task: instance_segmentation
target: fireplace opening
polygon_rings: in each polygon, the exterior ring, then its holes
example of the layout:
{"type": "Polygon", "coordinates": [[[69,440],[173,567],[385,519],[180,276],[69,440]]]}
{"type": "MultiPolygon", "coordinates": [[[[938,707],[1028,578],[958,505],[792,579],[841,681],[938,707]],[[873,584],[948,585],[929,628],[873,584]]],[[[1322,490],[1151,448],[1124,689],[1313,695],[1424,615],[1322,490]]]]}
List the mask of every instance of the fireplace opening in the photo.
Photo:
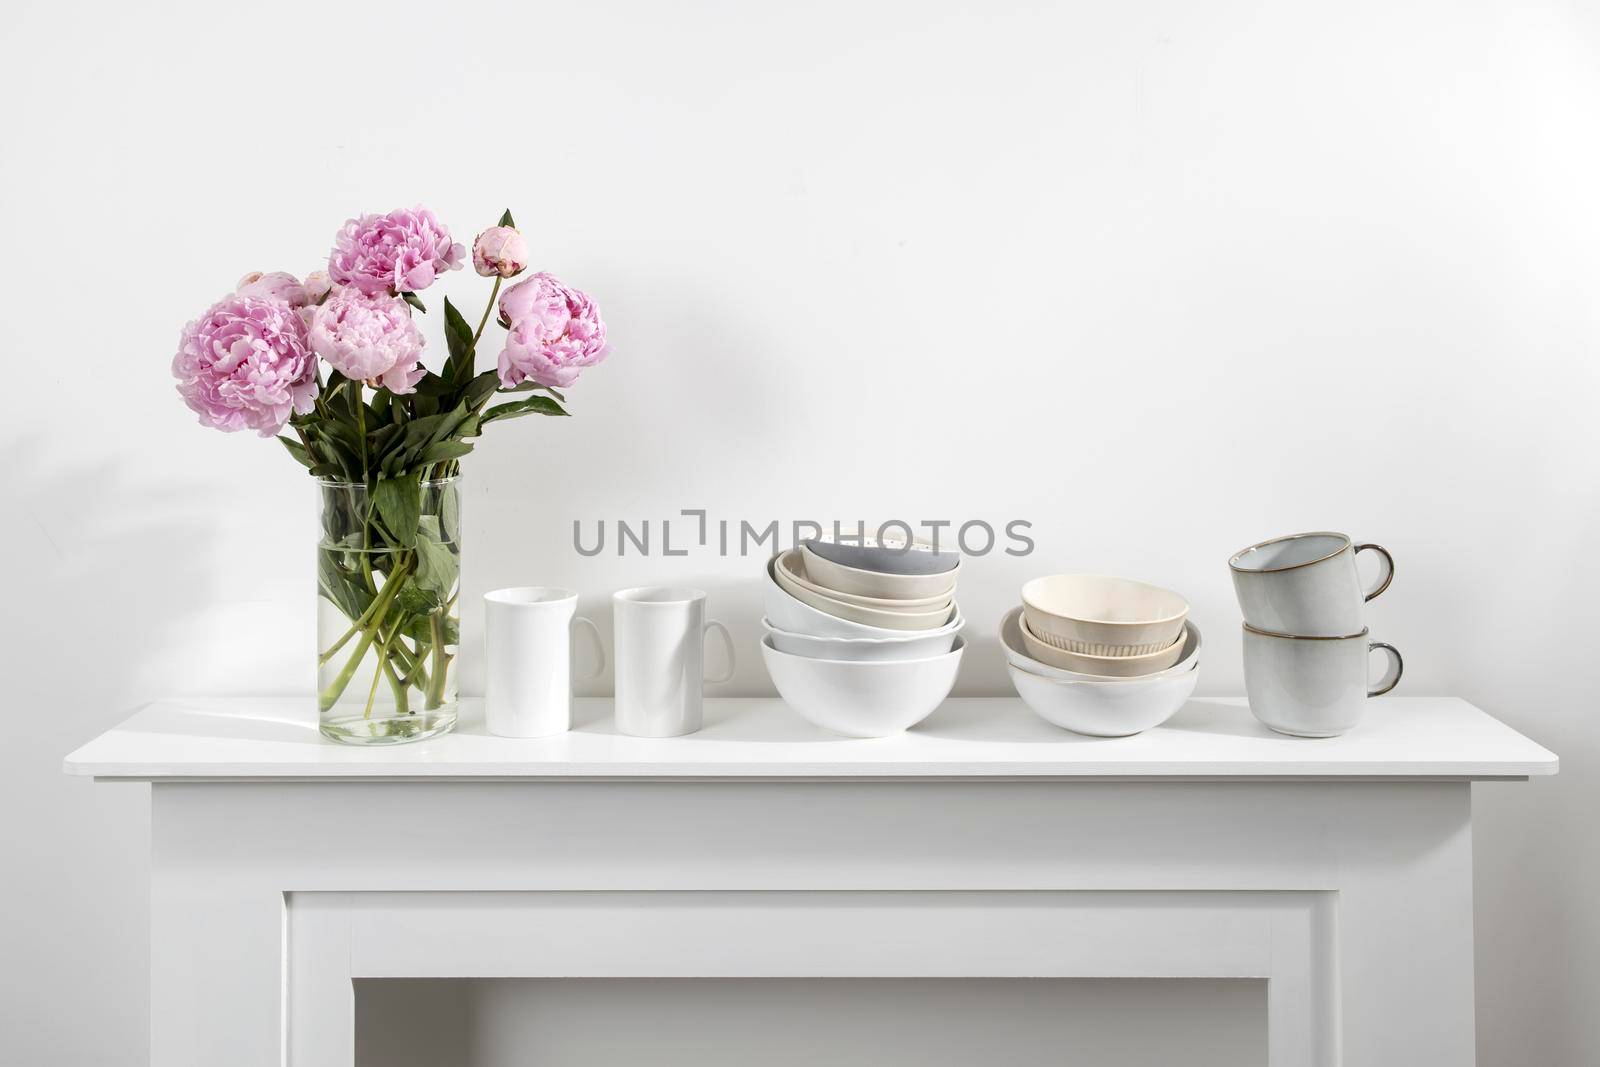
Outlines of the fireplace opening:
{"type": "Polygon", "coordinates": [[[1238,979],[952,978],[606,978],[476,979],[365,979],[356,981],[357,1067],[602,1067],[645,1064],[655,1067],[1001,1067],[1009,1065],[1082,1064],[1088,1067],[1255,1067],[1266,1064],[1266,981],[1238,979]]]}

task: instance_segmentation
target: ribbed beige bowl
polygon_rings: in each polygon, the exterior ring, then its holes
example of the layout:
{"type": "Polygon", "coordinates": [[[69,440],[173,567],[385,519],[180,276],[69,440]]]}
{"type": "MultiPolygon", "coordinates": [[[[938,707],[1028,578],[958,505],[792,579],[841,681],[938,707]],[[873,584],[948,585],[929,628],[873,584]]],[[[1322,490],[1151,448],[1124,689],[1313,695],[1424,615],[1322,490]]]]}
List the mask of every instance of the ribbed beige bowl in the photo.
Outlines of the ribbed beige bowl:
{"type": "Polygon", "coordinates": [[[1082,655],[1117,658],[1155,654],[1168,648],[1181,637],[1189,607],[1183,596],[1147,583],[1112,576],[1069,574],[1043,577],[1027,582],[1022,589],[1024,615],[1035,639],[1046,647],[1082,655]]]}
{"type": "Polygon", "coordinates": [[[1168,646],[1153,653],[1130,656],[1096,656],[1077,653],[1054,647],[1042,642],[1032,630],[1029,622],[1025,616],[1021,621],[1021,631],[1025,646],[1032,657],[1046,664],[1077,673],[1109,678],[1123,678],[1140,677],[1160,672],[1176,664],[1182,655],[1185,645],[1181,629],[1178,637],[1168,646]]]}

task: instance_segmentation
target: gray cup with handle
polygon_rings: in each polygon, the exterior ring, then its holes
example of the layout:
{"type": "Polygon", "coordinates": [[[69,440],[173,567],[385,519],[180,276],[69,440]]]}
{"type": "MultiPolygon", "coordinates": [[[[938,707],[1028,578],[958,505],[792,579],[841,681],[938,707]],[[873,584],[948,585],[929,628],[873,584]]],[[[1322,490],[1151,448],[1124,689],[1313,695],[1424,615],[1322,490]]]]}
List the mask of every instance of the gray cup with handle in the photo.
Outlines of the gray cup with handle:
{"type": "Polygon", "coordinates": [[[1331,532],[1311,532],[1277,538],[1254,545],[1235,554],[1228,563],[1245,624],[1264,631],[1293,636],[1343,637],[1357,634],[1366,627],[1364,605],[1385,591],[1394,577],[1394,558],[1380,545],[1353,542],[1346,534],[1331,532]],[[1356,555],[1369,551],[1375,553],[1382,563],[1380,578],[1370,587],[1364,585],[1357,570],[1356,555]]]}

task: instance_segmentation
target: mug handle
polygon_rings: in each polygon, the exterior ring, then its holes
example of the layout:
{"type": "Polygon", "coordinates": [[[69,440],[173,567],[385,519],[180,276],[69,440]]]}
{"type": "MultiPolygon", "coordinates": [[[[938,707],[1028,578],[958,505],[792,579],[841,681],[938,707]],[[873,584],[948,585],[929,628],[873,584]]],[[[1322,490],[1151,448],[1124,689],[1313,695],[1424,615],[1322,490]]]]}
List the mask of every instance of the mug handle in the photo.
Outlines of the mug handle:
{"type": "Polygon", "coordinates": [[[1372,550],[1379,554],[1383,562],[1382,571],[1382,577],[1375,587],[1365,593],[1364,600],[1370,601],[1380,595],[1389,587],[1394,575],[1394,561],[1392,555],[1381,545],[1370,543],[1362,543],[1354,546],[1354,552],[1358,554],[1366,550],[1372,550]]]}
{"type": "Polygon", "coordinates": [[[592,636],[594,644],[598,665],[591,673],[583,676],[581,680],[590,680],[598,678],[605,672],[607,662],[604,645],[597,625],[587,617],[577,616],[573,618],[573,625],[586,627],[592,636]]]}
{"type": "Polygon", "coordinates": [[[726,626],[719,621],[711,620],[705,623],[702,633],[708,633],[715,628],[721,635],[727,652],[728,664],[726,673],[720,677],[703,679],[708,683],[713,684],[725,683],[734,677],[736,661],[734,643],[730,633],[726,626]]]}
{"type": "Polygon", "coordinates": [[[1395,688],[1402,676],[1404,667],[1401,655],[1395,647],[1383,642],[1369,642],[1369,653],[1373,650],[1383,649],[1390,658],[1390,668],[1378,682],[1376,687],[1369,689],[1368,697],[1374,697],[1386,694],[1395,688]]]}

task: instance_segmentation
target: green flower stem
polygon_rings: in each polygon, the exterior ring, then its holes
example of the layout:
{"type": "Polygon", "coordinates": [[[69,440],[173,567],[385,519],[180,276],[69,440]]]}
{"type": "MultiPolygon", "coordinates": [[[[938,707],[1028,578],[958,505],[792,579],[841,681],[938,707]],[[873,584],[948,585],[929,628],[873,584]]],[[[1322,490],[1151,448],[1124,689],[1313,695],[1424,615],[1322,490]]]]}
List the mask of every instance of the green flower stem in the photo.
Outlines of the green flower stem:
{"type": "Polygon", "coordinates": [[[322,711],[327,711],[335,704],[351,680],[377,635],[389,607],[403,584],[403,580],[410,567],[410,559],[402,562],[390,576],[374,603],[377,610],[375,617],[369,624],[350,659],[331,683],[319,695],[319,706],[322,711]]]}
{"type": "Polygon", "coordinates": [[[403,715],[410,714],[408,688],[405,682],[397,673],[394,668],[392,659],[386,658],[383,663],[383,669],[388,681],[395,704],[397,713],[403,715]]]}
{"type": "Polygon", "coordinates": [[[429,710],[438,708],[443,702],[443,693],[448,674],[448,656],[445,651],[444,633],[440,621],[440,617],[437,613],[429,617],[433,662],[432,676],[427,689],[425,707],[429,710]]]}
{"type": "Polygon", "coordinates": [[[366,610],[350,627],[344,634],[319,656],[319,666],[331,659],[349,640],[359,630],[363,629],[369,623],[374,612],[378,606],[378,599],[375,598],[366,610]]]}
{"type": "Polygon", "coordinates": [[[473,342],[474,348],[481,337],[496,301],[497,296],[503,280],[497,275],[495,278],[489,299],[479,323],[473,335],[473,342]]]}
{"type": "Polygon", "coordinates": [[[390,634],[385,636],[379,641],[376,654],[378,665],[374,670],[363,714],[363,719],[370,719],[373,709],[376,694],[380,680],[385,676],[385,668],[388,662],[387,649],[395,631],[391,630],[390,634]]]}

